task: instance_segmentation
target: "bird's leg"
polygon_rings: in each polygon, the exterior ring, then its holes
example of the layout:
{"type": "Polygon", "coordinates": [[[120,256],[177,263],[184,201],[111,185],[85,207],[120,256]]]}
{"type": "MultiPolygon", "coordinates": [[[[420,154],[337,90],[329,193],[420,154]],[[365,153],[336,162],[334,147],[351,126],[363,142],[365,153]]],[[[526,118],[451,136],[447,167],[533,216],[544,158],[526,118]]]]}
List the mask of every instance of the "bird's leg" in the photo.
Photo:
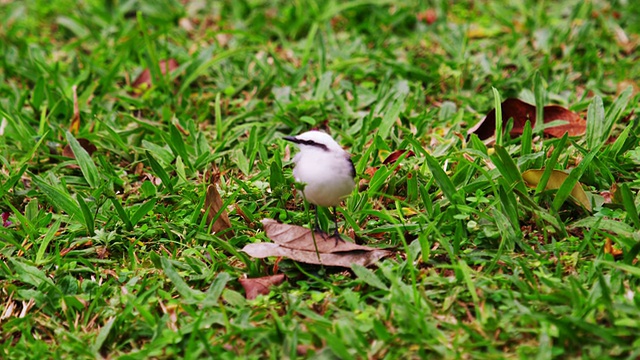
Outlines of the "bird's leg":
{"type": "Polygon", "coordinates": [[[320,227],[318,212],[318,206],[314,204],[311,204],[311,205],[315,210],[315,224],[313,229],[315,232],[322,233],[322,231],[320,227]]]}
{"type": "Polygon", "coordinates": [[[339,241],[341,240],[343,241],[340,235],[339,230],[337,219],[337,210],[335,206],[333,207],[334,223],[335,225],[334,236],[336,240],[335,241],[335,245],[337,246],[339,241]]]}

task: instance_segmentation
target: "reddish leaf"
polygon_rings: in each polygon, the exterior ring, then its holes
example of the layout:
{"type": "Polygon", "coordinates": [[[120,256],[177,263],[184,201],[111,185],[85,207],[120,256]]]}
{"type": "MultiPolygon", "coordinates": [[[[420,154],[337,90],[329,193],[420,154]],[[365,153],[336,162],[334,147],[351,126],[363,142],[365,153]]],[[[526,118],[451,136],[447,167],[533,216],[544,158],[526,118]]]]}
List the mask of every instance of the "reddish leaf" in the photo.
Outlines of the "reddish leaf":
{"type": "Polygon", "coordinates": [[[12,222],[8,220],[10,215],[11,214],[7,212],[3,212],[1,215],[2,222],[2,226],[4,227],[8,227],[12,225],[12,222]]]}
{"type": "MultiPolygon", "coordinates": [[[[137,91],[131,94],[136,96],[139,95],[140,90],[145,90],[149,88],[152,84],[152,79],[150,70],[147,68],[136,78],[132,85],[133,88],[137,90],[137,91]]],[[[170,59],[168,60],[163,60],[159,61],[159,66],[162,76],[178,68],[178,62],[174,59],[170,59]]]]}
{"type": "Polygon", "coordinates": [[[242,285],[245,290],[247,300],[248,299],[255,299],[259,295],[267,295],[270,291],[270,287],[279,285],[284,282],[285,278],[285,274],[277,274],[277,275],[254,278],[239,279],[240,284],[242,285]]]}
{"type": "Polygon", "coordinates": [[[384,165],[388,165],[396,162],[403,154],[407,153],[406,157],[404,158],[408,158],[414,156],[415,156],[414,152],[410,150],[398,149],[400,150],[396,150],[389,155],[383,162],[384,165]]]}
{"type": "Polygon", "coordinates": [[[435,10],[433,9],[429,9],[422,11],[417,14],[416,17],[418,21],[422,21],[430,25],[434,23],[437,19],[437,14],[435,10]]]}
{"type": "MultiPolygon", "coordinates": [[[[557,120],[562,120],[569,123],[544,129],[544,132],[547,136],[560,137],[567,133],[571,136],[578,136],[583,135],[586,131],[586,122],[577,114],[560,106],[554,105],[544,107],[544,122],[547,123],[557,120]]],[[[513,136],[521,135],[527,120],[531,122],[532,127],[535,126],[536,116],[536,107],[518,99],[508,98],[502,102],[502,118],[505,125],[510,118],[513,118],[513,126],[510,133],[513,136]]],[[[495,131],[495,109],[492,109],[483,120],[474,127],[468,131],[470,135],[474,133],[482,140],[486,139],[494,135],[495,131]]]]}
{"type": "MultiPolygon", "coordinates": [[[[79,143],[87,152],[90,156],[97,150],[97,147],[94,145],[88,140],[84,138],[79,138],[77,139],[79,143]]],[[[69,158],[75,159],[75,156],[70,146],[68,144],[63,148],[62,155],[69,158]]]]}

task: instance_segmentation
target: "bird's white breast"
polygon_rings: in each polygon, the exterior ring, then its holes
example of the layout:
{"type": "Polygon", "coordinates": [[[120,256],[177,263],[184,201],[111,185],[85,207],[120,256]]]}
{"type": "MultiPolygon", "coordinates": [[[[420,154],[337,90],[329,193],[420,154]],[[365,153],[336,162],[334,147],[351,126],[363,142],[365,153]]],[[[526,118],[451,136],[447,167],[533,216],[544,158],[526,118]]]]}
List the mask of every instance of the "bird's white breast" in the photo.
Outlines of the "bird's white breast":
{"type": "Polygon", "coordinates": [[[322,206],[336,206],[340,204],[341,199],[351,193],[355,185],[352,175],[352,166],[349,159],[349,155],[345,152],[332,152],[320,150],[311,149],[302,151],[295,156],[294,161],[296,165],[293,171],[296,181],[305,184],[303,191],[306,199],[311,203],[322,206]]]}

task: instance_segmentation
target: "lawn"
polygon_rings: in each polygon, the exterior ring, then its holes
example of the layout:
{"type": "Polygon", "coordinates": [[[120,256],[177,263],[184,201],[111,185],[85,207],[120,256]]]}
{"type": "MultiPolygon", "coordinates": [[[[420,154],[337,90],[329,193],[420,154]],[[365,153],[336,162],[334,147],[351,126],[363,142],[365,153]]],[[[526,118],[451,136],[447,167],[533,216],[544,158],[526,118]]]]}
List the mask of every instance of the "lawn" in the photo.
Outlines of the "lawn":
{"type": "MultiPolygon", "coordinates": [[[[272,358],[351,359],[445,358],[633,359],[640,358],[640,176],[640,1],[602,1],[397,1],[375,0],[221,1],[27,0],[0,2],[0,357],[4,359],[272,358]],[[314,128],[329,132],[351,155],[357,173],[356,190],[342,202],[338,217],[341,234],[361,245],[391,251],[373,265],[319,266],[280,257],[255,258],[241,250],[247,245],[272,242],[263,225],[264,218],[307,227],[314,218],[291,174],[296,147],[282,139],[314,128]],[[243,286],[255,279],[275,275],[282,281],[255,298],[243,286]],[[498,135],[487,139],[471,128],[490,114],[495,121],[483,130],[498,135]],[[558,122],[546,105],[557,105],[576,122],[558,122]],[[504,100],[516,98],[528,103],[515,110],[499,104],[504,100]],[[516,119],[521,107],[529,105],[529,123],[516,119]],[[571,131],[552,134],[549,129],[560,125],[571,131]]],[[[320,227],[332,231],[331,212],[320,208],[320,227]]]]}

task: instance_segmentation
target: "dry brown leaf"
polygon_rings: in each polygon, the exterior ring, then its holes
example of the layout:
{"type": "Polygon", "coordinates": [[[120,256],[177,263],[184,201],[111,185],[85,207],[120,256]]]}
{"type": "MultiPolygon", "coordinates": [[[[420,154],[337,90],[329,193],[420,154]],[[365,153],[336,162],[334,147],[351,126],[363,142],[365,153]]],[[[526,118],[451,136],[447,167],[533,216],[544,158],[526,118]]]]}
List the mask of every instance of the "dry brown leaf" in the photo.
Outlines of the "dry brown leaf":
{"type": "Polygon", "coordinates": [[[78,100],[77,91],[77,87],[75,84],[73,87],[72,85],[73,103],[73,115],[71,121],[70,128],[70,132],[74,135],[78,133],[80,126],[80,116],[78,100]]]}
{"type": "MultiPolygon", "coordinates": [[[[585,134],[586,130],[586,121],[577,114],[560,106],[553,105],[544,107],[544,123],[548,123],[557,120],[565,121],[568,123],[544,129],[544,134],[555,137],[562,137],[566,132],[571,136],[580,136],[585,134]]],[[[521,135],[527,120],[531,121],[531,126],[534,127],[536,119],[536,108],[535,106],[514,98],[508,98],[502,102],[502,118],[505,125],[510,118],[513,118],[513,126],[510,133],[513,136],[521,135]]],[[[482,140],[486,139],[494,135],[495,131],[495,109],[492,109],[482,121],[469,130],[468,134],[475,134],[482,140]]]]}
{"type": "Polygon", "coordinates": [[[231,230],[227,230],[231,228],[231,224],[226,210],[222,208],[223,202],[217,188],[216,184],[220,177],[214,175],[211,179],[211,183],[207,188],[204,206],[204,210],[207,211],[207,224],[211,224],[211,223],[219,212],[219,215],[213,224],[212,228],[212,232],[221,236],[227,239],[234,235],[231,230]]]}
{"type": "MultiPolygon", "coordinates": [[[[152,79],[151,74],[149,69],[147,68],[136,78],[132,85],[135,90],[132,94],[134,96],[139,96],[141,92],[151,87],[152,83],[152,79]]],[[[178,68],[178,62],[174,59],[167,60],[162,60],[158,63],[162,76],[178,68]]]]}
{"type": "Polygon", "coordinates": [[[285,278],[285,274],[279,274],[275,275],[256,278],[251,278],[239,279],[240,284],[242,285],[245,290],[246,295],[245,295],[247,299],[255,299],[259,295],[267,295],[270,291],[270,287],[279,285],[284,282],[285,278]]]}
{"type": "MultiPolygon", "coordinates": [[[[571,192],[571,198],[575,203],[584,207],[589,211],[592,211],[591,203],[582,187],[581,183],[577,182],[571,192]]],[[[569,174],[559,170],[552,170],[551,175],[545,187],[545,190],[556,190],[560,188],[569,175],[569,174]]],[[[522,173],[522,177],[528,187],[536,188],[542,177],[545,170],[543,169],[531,169],[533,170],[528,170],[522,173]]]]}
{"type": "Polygon", "coordinates": [[[368,251],[374,249],[369,247],[341,240],[336,241],[336,238],[320,232],[313,232],[309,229],[299,226],[280,223],[273,219],[263,219],[262,223],[267,236],[273,241],[283,247],[297,250],[316,251],[316,246],[319,253],[334,253],[358,250],[368,251]],[[316,244],[315,246],[313,236],[315,239],[316,244]]]}
{"type": "Polygon", "coordinates": [[[282,224],[272,219],[263,219],[263,223],[267,236],[275,243],[260,243],[248,244],[242,250],[253,257],[262,258],[274,256],[279,257],[286,257],[299,262],[330,266],[337,266],[350,268],[353,263],[365,266],[372,265],[378,260],[391,254],[389,250],[373,248],[339,240],[334,237],[307,229],[299,226],[282,224]]]}
{"type": "MultiPolygon", "coordinates": [[[[88,140],[84,138],[78,138],[77,140],[81,146],[85,149],[90,156],[97,150],[97,147],[94,145],[88,140]]],[[[68,144],[63,148],[62,155],[69,158],[75,159],[75,156],[71,148],[68,144]]]]}
{"type": "Polygon", "coordinates": [[[358,264],[362,266],[370,266],[380,259],[390,255],[390,251],[382,249],[374,249],[370,251],[362,251],[362,250],[346,252],[325,254],[321,253],[318,254],[314,251],[308,251],[289,249],[273,243],[253,243],[245,246],[242,250],[251,256],[257,258],[263,258],[275,256],[278,257],[286,257],[294,261],[312,264],[330,266],[336,266],[350,268],[352,264],[358,264]]]}
{"type": "Polygon", "coordinates": [[[610,254],[615,258],[623,256],[624,254],[622,250],[617,248],[614,248],[612,240],[609,238],[607,238],[604,245],[604,251],[606,254],[610,254]]]}

